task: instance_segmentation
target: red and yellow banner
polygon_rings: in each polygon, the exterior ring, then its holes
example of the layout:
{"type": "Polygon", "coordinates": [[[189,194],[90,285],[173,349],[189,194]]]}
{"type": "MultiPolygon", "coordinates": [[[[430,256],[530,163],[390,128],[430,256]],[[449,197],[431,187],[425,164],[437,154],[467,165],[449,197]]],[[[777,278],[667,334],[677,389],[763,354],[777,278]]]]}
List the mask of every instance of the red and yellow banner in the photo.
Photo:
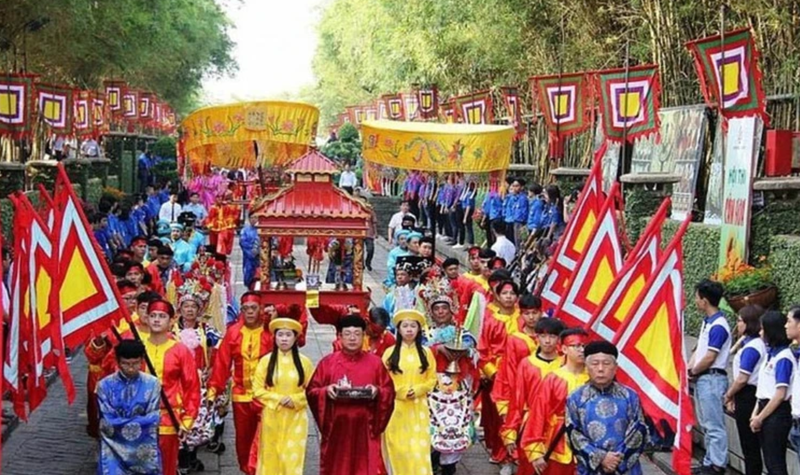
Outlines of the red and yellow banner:
{"type": "Polygon", "coordinates": [[[475,125],[480,124],[491,124],[494,120],[492,106],[493,108],[491,93],[488,89],[457,97],[454,99],[455,117],[458,122],[475,125]]]}
{"type": "Polygon", "coordinates": [[[625,69],[604,70],[597,73],[597,85],[600,97],[600,108],[605,136],[608,140],[619,142],[624,140],[632,141],[638,137],[658,132],[660,124],[658,113],[660,105],[660,96],[661,90],[658,67],[654,65],[643,65],[625,69]]]}
{"type": "Polygon", "coordinates": [[[719,107],[723,117],[727,118],[759,115],[768,127],[770,120],[766,111],[764,90],[762,84],[762,75],[758,62],[759,56],[750,28],[725,33],[724,38],[720,35],[694,40],[686,44],[692,54],[705,100],[709,107],[719,107]]]}
{"type": "Polygon", "coordinates": [[[74,91],[71,87],[43,84],[37,84],[37,110],[42,122],[49,130],[51,134],[63,136],[70,136],[72,133],[72,127],[74,115],[73,104],[73,97],[74,91]]]}
{"type": "Polygon", "coordinates": [[[0,74],[0,135],[9,136],[15,140],[29,135],[32,129],[32,112],[34,101],[34,81],[36,76],[24,74],[0,74]]]}

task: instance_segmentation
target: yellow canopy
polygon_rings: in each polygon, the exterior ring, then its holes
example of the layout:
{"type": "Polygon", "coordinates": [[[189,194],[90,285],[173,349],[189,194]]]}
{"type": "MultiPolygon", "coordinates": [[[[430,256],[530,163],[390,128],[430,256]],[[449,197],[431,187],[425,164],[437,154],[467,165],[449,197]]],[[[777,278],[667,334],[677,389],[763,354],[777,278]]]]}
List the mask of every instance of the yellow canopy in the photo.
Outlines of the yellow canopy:
{"type": "Polygon", "coordinates": [[[458,172],[473,173],[507,169],[511,158],[514,129],[510,126],[429,123],[422,122],[366,121],[361,125],[362,139],[362,153],[365,160],[396,168],[443,172],[458,172]]]}
{"type": "Polygon", "coordinates": [[[184,150],[190,164],[196,167],[207,165],[228,168],[251,168],[257,165],[286,164],[306,153],[316,134],[320,111],[314,106],[302,103],[274,101],[240,103],[202,108],[191,113],[182,123],[184,150]]]}

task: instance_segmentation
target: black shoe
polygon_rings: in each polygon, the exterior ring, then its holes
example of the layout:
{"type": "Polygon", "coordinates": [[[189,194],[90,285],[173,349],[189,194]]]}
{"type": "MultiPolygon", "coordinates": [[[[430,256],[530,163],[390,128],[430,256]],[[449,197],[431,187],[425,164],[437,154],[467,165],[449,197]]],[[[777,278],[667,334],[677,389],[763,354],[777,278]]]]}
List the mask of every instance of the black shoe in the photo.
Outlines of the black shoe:
{"type": "Polygon", "coordinates": [[[221,442],[210,442],[206,447],[207,451],[218,455],[224,453],[226,449],[225,444],[221,442]]]}
{"type": "Polygon", "coordinates": [[[205,468],[203,463],[199,460],[196,460],[192,462],[190,469],[193,471],[199,472],[203,472],[205,468]]]}

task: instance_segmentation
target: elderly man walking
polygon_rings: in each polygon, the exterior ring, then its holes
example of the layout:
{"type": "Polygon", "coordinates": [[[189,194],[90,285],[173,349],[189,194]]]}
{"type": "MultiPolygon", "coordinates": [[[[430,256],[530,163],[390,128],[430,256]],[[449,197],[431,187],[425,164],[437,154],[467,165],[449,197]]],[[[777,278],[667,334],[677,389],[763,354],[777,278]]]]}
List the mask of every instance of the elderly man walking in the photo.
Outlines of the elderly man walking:
{"type": "Polygon", "coordinates": [[[584,350],[585,361],[590,381],[568,396],[565,422],[570,444],[577,459],[579,475],[625,474],[642,475],[639,459],[645,445],[647,432],[638,395],[631,389],[615,381],[618,351],[612,344],[604,341],[596,341],[588,344],[584,350]]]}

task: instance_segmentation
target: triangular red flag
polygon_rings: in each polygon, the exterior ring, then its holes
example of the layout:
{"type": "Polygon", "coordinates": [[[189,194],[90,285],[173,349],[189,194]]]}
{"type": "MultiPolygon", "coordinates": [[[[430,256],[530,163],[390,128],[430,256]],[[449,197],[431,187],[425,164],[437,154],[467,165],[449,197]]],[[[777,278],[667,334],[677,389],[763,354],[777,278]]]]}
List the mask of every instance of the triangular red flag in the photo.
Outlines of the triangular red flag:
{"type": "Polygon", "coordinates": [[[629,314],[633,304],[644,289],[645,284],[652,274],[661,254],[661,228],[666,218],[666,214],[671,202],[669,198],[665,198],[657,212],[650,221],[640,237],[636,245],[628,255],[624,266],[610,287],[603,301],[598,307],[592,318],[587,324],[589,331],[610,342],[621,325],[624,318],[629,314]]]}
{"type": "Polygon", "coordinates": [[[692,405],[688,390],[688,378],[684,353],[683,311],[684,305],[682,239],[690,221],[690,216],[682,225],[663,253],[656,269],[613,340],[619,350],[617,379],[622,383],[631,387],[640,395],[643,411],[654,421],[657,430],[661,429],[662,420],[675,435],[673,450],[673,468],[678,475],[688,475],[690,471],[692,448],[691,432],[694,421],[692,405]]]}
{"type": "Polygon", "coordinates": [[[59,328],[65,347],[72,348],[84,342],[93,334],[101,334],[123,317],[124,307],[109,269],[86,218],[63,167],[60,163],[56,182],[54,239],[56,243],[56,288],[58,288],[60,317],[62,324],[59,328]]]}
{"type": "Polygon", "coordinates": [[[621,199],[619,183],[613,183],[588,242],[571,275],[568,287],[563,295],[555,314],[559,318],[568,326],[584,326],[588,323],[607,293],[623,264],[622,248],[616,211],[621,199]]]}
{"type": "Polygon", "coordinates": [[[551,258],[547,274],[540,285],[539,293],[543,301],[545,310],[556,309],[565,291],[566,284],[580,257],[589,241],[590,234],[594,228],[599,213],[604,202],[602,195],[602,158],[606,149],[602,148],[595,155],[595,161],[593,167],[581,193],[572,216],[567,223],[566,227],[560,239],[555,253],[551,258]]]}
{"type": "Polygon", "coordinates": [[[28,266],[26,290],[23,294],[22,320],[21,325],[28,336],[29,365],[26,380],[29,411],[33,412],[43,401],[47,394],[47,385],[45,377],[45,369],[54,366],[52,331],[54,325],[49,307],[53,278],[53,251],[51,237],[46,225],[26,196],[18,191],[15,202],[16,213],[23,213],[28,224],[26,236],[22,244],[26,262],[28,266]]]}
{"type": "MultiPolygon", "coordinates": [[[[25,403],[27,396],[23,376],[27,374],[31,359],[29,353],[30,347],[28,329],[24,312],[24,304],[28,281],[28,257],[27,252],[28,246],[24,244],[28,237],[28,232],[31,217],[23,210],[15,212],[13,217],[14,239],[14,258],[10,269],[11,275],[10,316],[7,354],[3,364],[3,378],[6,386],[11,393],[14,410],[17,416],[22,420],[27,421],[27,412],[25,403]]],[[[9,197],[16,210],[18,206],[18,199],[13,195],[9,197]]]]}

